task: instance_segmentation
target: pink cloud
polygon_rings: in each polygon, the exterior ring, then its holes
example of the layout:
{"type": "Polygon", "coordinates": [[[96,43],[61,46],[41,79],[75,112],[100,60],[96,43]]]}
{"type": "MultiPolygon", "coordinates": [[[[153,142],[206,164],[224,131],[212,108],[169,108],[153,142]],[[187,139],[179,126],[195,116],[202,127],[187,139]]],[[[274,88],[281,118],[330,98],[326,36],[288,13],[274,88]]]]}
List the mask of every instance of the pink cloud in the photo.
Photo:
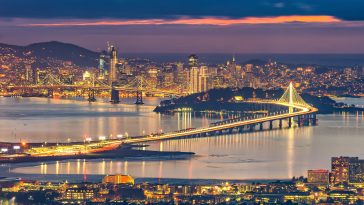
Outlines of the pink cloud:
{"type": "Polygon", "coordinates": [[[337,23],[342,21],[332,16],[303,16],[296,15],[292,16],[288,16],[266,17],[249,17],[237,19],[219,18],[212,17],[196,18],[190,18],[168,19],[156,19],[134,20],[109,20],[87,21],[65,21],[52,23],[48,22],[21,24],[21,26],[48,27],[54,27],[77,26],[112,26],[135,25],[208,25],[225,26],[241,24],[277,24],[298,22],[303,23],[337,23]]]}

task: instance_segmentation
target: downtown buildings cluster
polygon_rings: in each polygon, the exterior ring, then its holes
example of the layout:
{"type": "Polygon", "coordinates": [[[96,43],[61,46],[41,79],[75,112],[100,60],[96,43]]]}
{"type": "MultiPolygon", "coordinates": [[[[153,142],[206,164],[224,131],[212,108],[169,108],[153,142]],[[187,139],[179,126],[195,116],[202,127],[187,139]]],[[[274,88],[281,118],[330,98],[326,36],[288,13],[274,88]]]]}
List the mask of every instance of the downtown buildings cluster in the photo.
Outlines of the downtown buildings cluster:
{"type": "MultiPolygon", "coordinates": [[[[223,64],[211,64],[207,62],[202,62],[197,55],[190,55],[185,61],[177,62],[156,63],[148,59],[138,58],[122,58],[116,47],[109,44],[106,51],[102,51],[94,62],[93,66],[80,65],[70,60],[62,60],[52,57],[38,57],[29,53],[17,54],[13,48],[2,47],[0,51],[0,82],[2,94],[13,93],[20,93],[25,91],[7,89],[7,87],[17,85],[63,85],[59,92],[64,95],[83,95],[82,91],[73,88],[70,86],[93,86],[110,85],[137,87],[133,82],[142,78],[144,90],[154,90],[153,95],[160,93],[189,94],[202,92],[215,88],[238,87],[236,88],[248,87],[270,89],[286,87],[288,82],[295,82],[295,87],[302,92],[321,95],[349,95],[362,96],[364,92],[364,68],[358,66],[354,67],[336,67],[312,65],[288,65],[271,60],[267,61],[254,60],[244,63],[238,63],[235,57],[223,64]]],[[[33,89],[26,92],[44,92],[44,89],[33,89]]],[[[80,60],[85,56],[79,56],[80,60]]]]}
{"type": "Polygon", "coordinates": [[[0,184],[1,190],[0,195],[3,200],[28,204],[33,203],[40,204],[286,204],[359,204],[363,202],[364,198],[364,160],[361,160],[357,157],[333,157],[331,161],[331,171],[322,169],[316,170],[308,170],[307,177],[295,177],[290,180],[262,180],[254,182],[226,182],[212,183],[207,180],[205,185],[203,182],[185,184],[177,183],[173,184],[173,179],[170,180],[171,183],[134,183],[134,179],[128,175],[111,175],[105,176],[101,182],[95,183],[45,182],[17,179],[1,179],[0,184]]]}

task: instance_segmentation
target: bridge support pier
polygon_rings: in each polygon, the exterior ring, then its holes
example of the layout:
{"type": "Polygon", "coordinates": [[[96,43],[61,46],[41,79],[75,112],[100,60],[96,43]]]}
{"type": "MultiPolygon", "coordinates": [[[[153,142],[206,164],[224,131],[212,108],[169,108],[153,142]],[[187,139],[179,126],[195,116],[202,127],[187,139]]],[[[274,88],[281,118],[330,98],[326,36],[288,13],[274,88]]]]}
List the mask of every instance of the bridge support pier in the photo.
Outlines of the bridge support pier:
{"type": "Polygon", "coordinates": [[[279,128],[282,129],[282,126],[283,122],[282,124],[282,119],[279,119],[279,128]]]}
{"type": "Polygon", "coordinates": [[[273,121],[271,121],[273,120],[269,121],[269,129],[272,130],[273,128],[273,121]]]}
{"type": "Polygon", "coordinates": [[[143,95],[142,91],[137,91],[136,94],[136,100],[135,104],[138,105],[144,104],[143,101],[143,95]]]}
{"type": "Polygon", "coordinates": [[[254,131],[256,125],[254,124],[253,124],[249,126],[249,130],[252,131],[254,131]]]}
{"type": "Polygon", "coordinates": [[[263,128],[263,123],[259,123],[259,128],[262,132],[263,128]]]}
{"type": "Polygon", "coordinates": [[[245,132],[244,131],[244,126],[242,126],[238,128],[238,132],[241,133],[245,132]]]}
{"type": "Polygon", "coordinates": [[[297,122],[299,127],[301,126],[301,120],[302,116],[300,114],[297,118],[297,122]]]}
{"type": "Polygon", "coordinates": [[[292,126],[292,118],[290,118],[292,117],[288,118],[288,127],[291,128],[292,126]]]}
{"type": "Polygon", "coordinates": [[[313,114],[312,115],[311,120],[311,124],[314,126],[318,125],[317,124],[317,120],[316,113],[315,113],[313,114]]]}
{"type": "Polygon", "coordinates": [[[53,91],[54,93],[53,89],[48,89],[47,92],[48,90],[47,97],[49,98],[53,98],[53,91]]]}
{"type": "Polygon", "coordinates": [[[118,104],[120,101],[119,95],[119,91],[114,89],[112,89],[111,92],[111,98],[110,102],[113,104],[118,104]]]}
{"type": "Polygon", "coordinates": [[[95,102],[96,101],[95,94],[95,90],[93,89],[89,89],[88,92],[88,101],[91,102],[95,102]]]}

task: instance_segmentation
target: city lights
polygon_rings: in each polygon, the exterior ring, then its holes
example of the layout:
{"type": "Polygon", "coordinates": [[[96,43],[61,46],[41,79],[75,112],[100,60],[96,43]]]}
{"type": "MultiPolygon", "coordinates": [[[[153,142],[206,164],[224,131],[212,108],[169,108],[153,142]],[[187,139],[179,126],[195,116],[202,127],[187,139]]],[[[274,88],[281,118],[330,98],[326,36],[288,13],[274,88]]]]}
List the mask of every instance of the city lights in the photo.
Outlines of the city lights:
{"type": "Polygon", "coordinates": [[[72,1],[4,0],[0,5],[0,116],[2,137],[0,141],[0,204],[92,204],[159,205],[166,204],[195,205],[288,204],[349,205],[364,204],[364,161],[363,156],[364,97],[364,1],[352,0],[309,0],[289,1],[279,0],[233,1],[213,0],[207,1],[185,0],[181,1],[137,0],[72,1]],[[353,156],[341,156],[351,152],[353,156]]]}

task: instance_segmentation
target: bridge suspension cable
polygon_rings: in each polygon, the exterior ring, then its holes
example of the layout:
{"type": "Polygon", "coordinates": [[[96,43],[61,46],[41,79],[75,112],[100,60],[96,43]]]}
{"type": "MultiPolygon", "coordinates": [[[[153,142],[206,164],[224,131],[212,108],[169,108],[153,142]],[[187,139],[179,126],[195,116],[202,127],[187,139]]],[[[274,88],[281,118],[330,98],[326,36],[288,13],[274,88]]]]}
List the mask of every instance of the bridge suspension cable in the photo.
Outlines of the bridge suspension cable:
{"type": "Polygon", "coordinates": [[[282,96],[278,101],[280,103],[288,104],[292,106],[295,105],[297,105],[305,107],[310,107],[312,106],[307,103],[306,103],[298,93],[291,82],[286,90],[282,96]]]}

